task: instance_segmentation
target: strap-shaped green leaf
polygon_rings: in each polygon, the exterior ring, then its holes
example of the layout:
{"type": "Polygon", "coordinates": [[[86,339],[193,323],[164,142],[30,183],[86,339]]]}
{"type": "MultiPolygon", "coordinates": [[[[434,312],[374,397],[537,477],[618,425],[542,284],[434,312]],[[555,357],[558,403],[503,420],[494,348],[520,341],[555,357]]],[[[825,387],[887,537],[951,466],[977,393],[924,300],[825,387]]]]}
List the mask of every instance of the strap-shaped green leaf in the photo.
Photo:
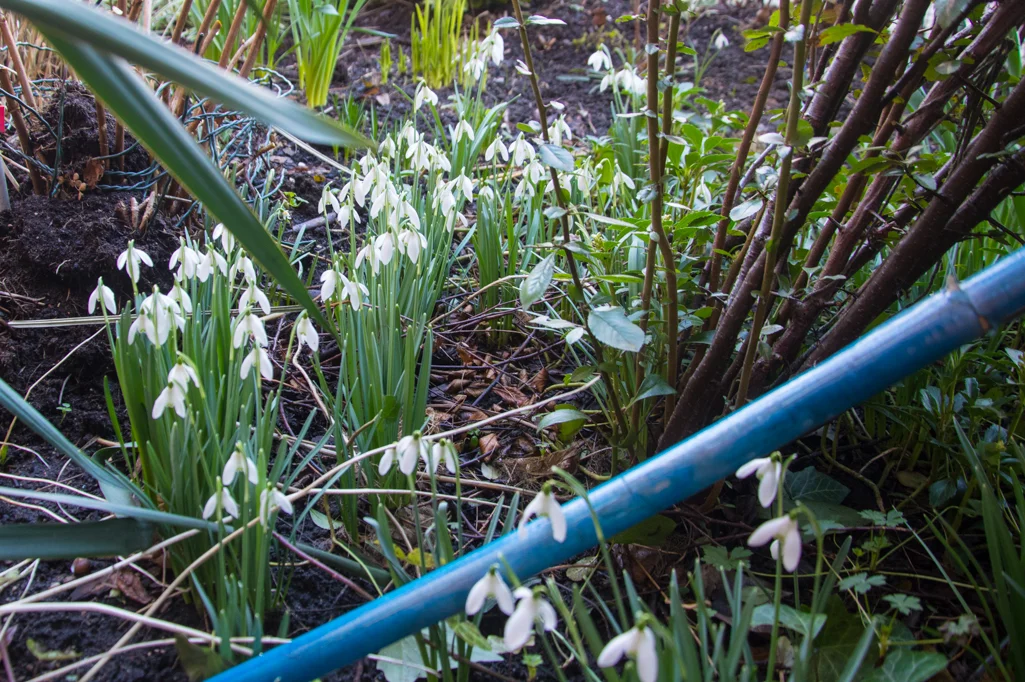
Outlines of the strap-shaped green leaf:
{"type": "Polygon", "coordinates": [[[38,27],[51,45],[60,52],[87,85],[183,186],[205,206],[206,210],[229,229],[250,254],[282,288],[307,310],[312,320],[325,330],[333,330],[288,261],[282,250],[250,208],[227,182],[217,167],[126,62],[49,28],[38,27]]]}
{"type": "Polygon", "coordinates": [[[0,527],[0,561],[18,561],[24,559],[41,559],[45,560],[121,556],[148,548],[153,544],[155,525],[149,522],[126,518],[116,518],[94,522],[72,523],[7,524],[0,527]]]}
{"type": "Polygon", "coordinates": [[[24,16],[46,35],[76,40],[100,50],[117,55],[206,96],[313,143],[351,147],[370,147],[372,142],[350,128],[288,100],[276,96],[271,92],[225,72],[182,48],[155,40],[127,21],[90,7],[85,3],[62,0],[0,0],[0,6],[24,16]]]}

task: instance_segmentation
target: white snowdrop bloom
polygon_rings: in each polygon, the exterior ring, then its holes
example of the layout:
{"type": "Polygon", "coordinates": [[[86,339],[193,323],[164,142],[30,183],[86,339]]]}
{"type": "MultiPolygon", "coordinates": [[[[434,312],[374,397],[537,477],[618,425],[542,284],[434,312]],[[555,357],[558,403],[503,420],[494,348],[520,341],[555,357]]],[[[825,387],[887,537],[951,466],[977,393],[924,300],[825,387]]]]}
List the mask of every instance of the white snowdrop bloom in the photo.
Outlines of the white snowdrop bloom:
{"type": "Polygon", "coordinates": [[[369,213],[372,218],[376,219],[379,215],[382,209],[398,207],[400,199],[397,191],[392,183],[389,181],[381,185],[376,186],[372,195],[372,201],[369,213]]]}
{"type": "Polygon", "coordinates": [[[493,160],[496,156],[496,155],[501,157],[502,161],[507,162],[509,159],[509,150],[498,135],[496,135],[494,141],[485,149],[485,160],[489,162],[493,160]]]}
{"type": "Polygon", "coordinates": [[[163,389],[154,402],[152,413],[152,418],[155,420],[160,418],[167,407],[171,406],[180,418],[184,418],[186,415],[185,391],[182,385],[173,381],[169,381],[165,388],[163,389]]]}
{"type": "Polygon", "coordinates": [[[128,338],[129,344],[133,343],[138,332],[142,331],[155,346],[162,346],[168,339],[172,326],[177,325],[180,329],[184,329],[184,317],[181,316],[179,304],[171,298],[160,293],[155,286],[153,293],[144,299],[140,305],[139,312],[129,329],[128,338]]]}
{"type": "Polygon", "coordinates": [[[443,463],[448,471],[454,474],[457,470],[457,453],[454,444],[446,438],[443,438],[438,441],[434,442],[430,447],[429,455],[424,459],[425,467],[431,472],[436,471],[439,465],[443,463]]]}
{"type": "Polygon", "coordinates": [[[513,594],[518,600],[514,611],[505,624],[504,633],[504,642],[507,649],[511,651],[517,651],[527,644],[533,632],[535,622],[540,620],[545,631],[553,631],[557,625],[557,616],[555,610],[548,601],[528,587],[520,587],[515,590],[513,594]]]}
{"type": "Polygon", "coordinates": [[[525,140],[521,132],[510,147],[510,151],[514,166],[522,166],[527,162],[532,161],[535,157],[536,151],[529,141],[525,140]]]}
{"type": "Polygon", "coordinates": [[[379,152],[383,158],[389,158],[394,157],[397,152],[397,147],[395,142],[390,136],[385,138],[378,148],[379,152]]]}
{"type": "Polygon", "coordinates": [[[490,57],[494,65],[500,65],[504,59],[504,48],[505,46],[504,39],[498,30],[494,30],[482,43],[482,49],[486,56],[490,57]]]}
{"type": "Polygon", "coordinates": [[[400,472],[406,475],[410,475],[415,470],[418,459],[425,459],[429,454],[429,443],[423,439],[419,430],[414,433],[403,437],[391,448],[386,451],[379,466],[379,471],[382,475],[391,469],[392,465],[397,461],[400,472]]]}
{"type": "Polygon", "coordinates": [[[447,153],[446,153],[436,147],[430,146],[431,162],[431,168],[446,173],[451,173],[451,165],[447,153]]]}
{"type": "Polygon", "coordinates": [[[104,310],[111,314],[117,314],[117,309],[115,296],[113,291],[108,287],[103,284],[102,278],[99,278],[95,289],[90,294],[87,305],[87,310],[90,315],[94,313],[98,303],[101,303],[101,312],[104,310]]]}
{"type": "Polygon", "coordinates": [[[462,172],[448,184],[454,186],[465,199],[467,201],[473,201],[473,181],[462,172]]]}
{"type": "Polygon", "coordinates": [[[175,280],[173,287],[167,296],[179,305],[181,310],[186,314],[191,314],[193,310],[192,300],[188,293],[181,284],[180,280],[175,280]]]}
{"type": "Polygon", "coordinates": [[[153,262],[149,255],[140,249],[135,248],[134,244],[134,239],[128,242],[127,249],[118,256],[116,263],[119,270],[125,270],[134,283],[138,282],[140,274],[140,263],[152,268],[153,262]]]}
{"type": "Polygon", "coordinates": [[[355,262],[355,268],[359,268],[365,259],[370,264],[373,275],[377,275],[380,269],[381,265],[386,265],[392,260],[395,248],[395,240],[391,232],[387,232],[366,243],[358,253],[355,262]]]}
{"type": "Polygon", "coordinates": [[[478,194],[479,200],[486,200],[490,202],[493,202],[495,198],[495,193],[490,185],[484,185],[479,188],[478,194]]]}
{"type": "Polygon", "coordinates": [[[514,602],[512,593],[493,565],[486,575],[475,583],[468,594],[465,607],[465,611],[468,616],[473,616],[480,611],[488,597],[494,598],[500,610],[507,616],[512,614],[514,610],[514,602]]]}
{"type": "Polygon", "coordinates": [[[237,443],[233,452],[225,464],[222,474],[223,485],[228,486],[232,485],[240,472],[245,472],[245,475],[251,484],[256,485],[259,480],[259,473],[255,463],[248,458],[245,453],[241,443],[237,443]]]}
{"type": "Polygon", "coordinates": [[[612,181],[613,193],[619,193],[620,188],[624,186],[632,190],[637,189],[634,180],[628,175],[621,171],[617,165],[612,181]]]}
{"type": "Polygon", "coordinates": [[[652,629],[644,625],[638,625],[615,637],[602,649],[597,661],[599,667],[606,668],[614,666],[626,655],[635,661],[638,677],[641,682],[656,682],[658,677],[658,660],[655,635],[652,629]]]}
{"type": "Polygon", "coordinates": [[[273,367],[268,353],[262,346],[256,345],[246,356],[243,360],[240,370],[240,378],[246,379],[254,366],[258,366],[260,375],[264,378],[269,380],[273,378],[273,367]]]}
{"type": "Polygon", "coordinates": [[[340,281],[340,275],[333,267],[322,273],[320,280],[322,284],[321,289],[321,298],[326,303],[333,295],[340,281]]]}
{"type": "Polygon", "coordinates": [[[405,198],[403,198],[398,211],[400,221],[404,220],[408,222],[412,228],[418,231],[421,229],[421,223],[419,215],[414,206],[405,198]]]}
{"type": "Polygon", "coordinates": [[[430,152],[430,145],[422,139],[418,139],[410,145],[406,152],[406,158],[414,170],[421,172],[429,169],[432,160],[432,156],[430,152]]]}
{"type": "Polygon", "coordinates": [[[254,264],[250,258],[242,254],[236,262],[237,267],[241,271],[246,282],[250,284],[255,284],[257,278],[254,264]]]}
{"type": "Polygon", "coordinates": [[[318,205],[318,214],[326,214],[326,209],[330,206],[331,210],[336,213],[340,208],[339,198],[330,186],[329,182],[323,189],[318,205]]]}
{"type": "Polygon", "coordinates": [[[308,315],[304,311],[299,317],[296,323],[296,335],[301,347],[302,345],[306,345],[315,353],[319,347],[319,335],[308,315]]]}
{"type": "Polygon", "coordinates": [[[222,518],[237,518],[239,514],[238,506],[226,487],[220,486],[220,481],[217,482],[220,487],[219,491],[210,497],[204,506],[202,516],[205,520],[212,517],[220,506],[222,510],[227,514],[222,518]]]}
{"type": "Polygon", "coordinates": [[[723,32],[719,31],[716,35],[713,41],[713,45],[716,50],[720,50],[724,49],[730,45],[730,42],[723,32]]]}
{"type": "Polygon", "coordinates": [[[524,175],[531,183],[535,184],[541,181],[546,175],[545,167],[540,162],[537,158],[533,158],[524,169],[524,175]]]}
{"type": "Polygon", "coordinates": [[[782,463],[775,457],[764,458],[757,458],[750,461],[739,468],[736,473],[737,478],[744,479],[755,473],[760,482],[759,484],[758,495],[760,504],[766,508],[770,507],[775,499],[782,476],[782,463]]]}
{"type": "Polygon", "coordinates": [[[185,391],[191,381],[196,387],[200,387],[198,376],[193,367],[179,360],[168,373],[168,383],[174,383],[180,386],[185,391]]]}
{"type": "Polygon", "coordinates": [[[534,183],[532,183],[524,176],[517,184],[514,190],[514,199],[519,200],[527,199],[528,200],[535,195],[534,183]]]}
{"type": "Polygon", "coordinates": [[[530,77],[532,74],[531,70],[523,60],[517,60],[515,67],[520,74],[524,76],[530,77]]]}
{"type": "Polygon", "coordinates": [[[398,241],[398,247],[400,252],[407,256],[413,264],[417,264],[421,251],[427,247],[427,240],[422,234],[414,230],[406,229],[399,234],[398,241]]]}
{"type": "Polygon", "coordinates": [[[414,97],[414,111],[419,111],[423,104],[426,103],[437,107],[439,101],[437,95],[432,89],[427,86],[426,82],[421,80],[416,89],[414,97]]]}
{"type": "Polygon", "coordinates": [[[464,137],[472,143],[475,137],[475,133],[473,127],[465,119],[461,119],[456,125],[453,134],[453,142],[457,144],[464,137]]]}
{"type": "Polygon", "coordinates": [[[338,301],[342,304],[348,300],[354,311],[359,309],[362,304],[362,297],[369,296],[369,291],[363,284],[350,280],[343,275],[338,275],[342,284],[338,301]]]}
{"type": "Polygon", "coordinates": [[[612,62],[606,46],[602,46],[588,57],[587,63],[594,72],[599,72],[607,71],[612,69],[612,62]]]}
{"type": "Polygon", "coordinates": [[[275,487],[268,485],[268,487],[261,492],[259,503],[259,516],[260,522],[265,528],[269,528],[270,516],[274,509],[278,509],[283,513],[291,515],[293,512],[293,507],[287,496],[275,487]]]}
{"type": "Polygon", "coordinates": [[[154,345],[158,346],[162,345],[158,332],[156,323],[148,314],[138,314],[130,326],[128,332],[128,344],[133,344],[138,333],[142,332],[154,345]]]}
{"type": "Polygon", "coordinates": [[[589,193],[594,182],[594,178],[589,165],[586,163],[576,170],[574,174],[576,183],[578,188],[581,193],[585,194],[589,193]]]}
{"type": "Polygon", "coordinates": [[[244,343],[247,338],[251,337],[257,346],[262,347],[267,345],[268,339],[262,319],[253,313],[247,308],[236,320],[236,326],[233,335],[233,347],[240,348],[244,343]]]}
{"type": "Polygon", "coordinates": [[[463,69],[464,73],[469,74],[474,81],[479,81],[486,69],[487,64],[479,49],[474,50],[471,56],[464,65],[463,69]]]}
{"type": "Polygon", "coordinates": [[[212,238],[220,240],[224,251],[226,254],[231,255],[235,248],[235,239],[233,234],[222,223],[218,223],[212,231],[212,238]]]}
{"type": "Polygon", "coordinates": [[[185,244],[182,238],[179,248],[172,253],[167,267],[173,272],[178,265],[178,275],[187,278],[191,278],[195,277],[201,257],[200,253],[185,244]]]}
{"type": "Polygon", "coordinates": [[[228,266],[224,257],[219,253],[208,246],[206,252],[201,258],[197,265],[196,274],[196,278],[201,282],[206,282],[216,269],[221,271],[222,275],[228,276],[228,266]]]}
{"type": "Polygon", "coordinates": [[[749,546],[756,547],[763,546],[771,541],[770,552],[774,559],[778,560],[782,546],[783,567],[789,572],[794,572],[797,568],[801,557],[802,543],[798,522],[788,514],[765,522],[753,531],[748,541],[749,546]]]}
{"type": "Polygon", "coordinates": [[[435,199],[434,204],[436,208],[440,209],[443,216],[449,216],[455,208],[456,198],[451,186],[446,183],[440,183],[436,189],[434,197],[435,199]]]}
{"type": "Polygon", "coordinates": [[[524,511],[519,523],[519,532],[522,536],[526,535],[526,527],[531,518],[535,516],[547,516],[551,524],[553,539],[561,544],[566,539],[567,529],[565,516],[561,506],[552,491],[550,483],[545,483],[542,489],[527,506],[524,511]]]}
{"type": "Polygon", "coordinates": [[[338,224],[342,227],[348,227],[350,223],[360,224],[362,221],[358,211],[352,206],[348,204],[344,204],[340,208],[336,216],[338,224]]]}
{"type": "Polygon", "coordinates": [[[572,130],[561,115],[548,128],[551,143],[558,146],[562,145],[564,141],[568,141],[572,140],[572,130]]]}
{"type": "Polygon", "coordinates": [[[239,298],[238,307],[239,313],[243,312],[247,308],[252,308],[254,304],[258,305],[265,315],[269,315],[271,311],[271,306],[268,298],[265,293],[251,282],[239,298]]]}

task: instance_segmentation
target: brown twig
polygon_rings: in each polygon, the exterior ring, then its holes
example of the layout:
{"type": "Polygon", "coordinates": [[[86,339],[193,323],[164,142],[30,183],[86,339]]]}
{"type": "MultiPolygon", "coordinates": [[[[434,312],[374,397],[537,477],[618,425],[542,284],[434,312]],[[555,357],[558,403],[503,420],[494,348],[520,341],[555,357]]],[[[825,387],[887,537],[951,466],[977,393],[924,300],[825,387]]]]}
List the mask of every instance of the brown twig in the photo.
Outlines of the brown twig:
{"type": "Polygon", "coordinates": [[[38,195],[46,194],[46,185],[32,161],[33,149],[26,122],[23,117],[19,103],[13,99],[14,88],[6,67],[0,67],[0,86],[7,92],[13,95],[6,98],[8,107],[11,113],[13,124],[16,130],[23,153],[27,159],[27,167],[34,193],[38,195]]]}

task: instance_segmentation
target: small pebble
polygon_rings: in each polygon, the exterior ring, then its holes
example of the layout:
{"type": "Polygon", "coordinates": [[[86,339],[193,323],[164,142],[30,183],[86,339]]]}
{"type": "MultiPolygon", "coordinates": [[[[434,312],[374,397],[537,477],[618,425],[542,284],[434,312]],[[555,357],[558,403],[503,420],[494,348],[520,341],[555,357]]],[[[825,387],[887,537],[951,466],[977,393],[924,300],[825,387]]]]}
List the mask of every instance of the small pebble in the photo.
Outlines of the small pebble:
{"type": "Polygon", "coordinates": [[[86,558],[77,558],[72,562],[71,569],[72,574],[77,577],[81,577],[87,575],[92,572],[92,565],[90,560],[86,558]]]}

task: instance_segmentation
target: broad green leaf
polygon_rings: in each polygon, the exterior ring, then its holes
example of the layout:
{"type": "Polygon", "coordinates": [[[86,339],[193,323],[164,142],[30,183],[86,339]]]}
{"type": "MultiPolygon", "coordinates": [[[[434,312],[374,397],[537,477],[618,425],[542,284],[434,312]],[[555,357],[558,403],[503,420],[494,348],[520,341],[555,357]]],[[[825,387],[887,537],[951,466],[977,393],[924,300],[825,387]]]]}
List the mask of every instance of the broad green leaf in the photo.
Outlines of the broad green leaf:
{"type": "Polygon", "coordinates": [[[733,207],[730,212],[729,216],[731,220],[738,222],[756,214],[761,209],[764,204],[763,199],[753,199],[742,203],[733,207]]]}
{"type": "Polygon", "coordinates": [[[559,424],[578,421],[582,422],[586,422],[588,418],[586,414],[578,410],[569,408],[557,409],[544,415],[538,424],[538,429],[542,429],[559,424]]]}
{"type": "MultiPolygon", "coordinates": [[[[44,36],[67,60],[86,83],[135,136],[206,209],[230,230],[249,253],[275,280],[287,292],[306,309],[312,320],[323,329],[334,332],[278,245],[250,208],[226,181],[220,171],[154,94],[124,61],[101,52],[80,41],[68,40],[54,32],[43,30],[44,36]]],[[[67,3],[69,9],[76,3],[67,3]]]]}
{"type": "MultiPolygon", "coordinates": [[[[815,614],[814,619],[811,613],[798,611],[788,605],[780,605],[779,620],[780,625],[793,631],[806,636],[811,633],[813,637],[818,635],[827,621],[827,614],[815,614]]],[[[771,626],[773,622],[775,613],[775,605],[770,603],[761,605],[755,608],[752,618],[751,627],[766,626],[771,626]]]]}
{"type": "Polygon", "coordinates": [[[644,346],[645,334],[641,328],[627,319],[624,310],[620,307],[593,309],[588,316],[588,326],[598,341],[616,349],[633,352],[639,351],[644,346]]]}
{"type": "Polygon", "coordinates": [[[85,557],[104,557],[126,555],[151,547],[156,526],[150,522],[127,518],[116,518],[101,521],[63,524],[58,523],[7,524],[0,527],[0,561],[18,561],[26,558],[47,560],[85,557]]]}
{"type": "Polygon", "coordinates": [[[868,676],[864,678],[864,682],[924,682],[943,671],[947,665],[947,658],[940,653],[932,652],[913,651],[907,648],[899,647],[890,650],[881,666],[872,671],[868,676]]]}
{"type": "MultiPolygon", "coordinates": [[[[848,611],[842,598],[833,593],[825,606],[826,624],[816,642],[815,652],[811,661],[811,668],[815,674],[813,678],[824,682],[839,680],[842,672],[853,654],[858,647],[866,628],[859,616],[848,611]]],[[[871,634],[874,630],[869,626],[867,629],[871,634]]]]}
{"type": "Polygon", "coordinates": [[[676,528],[677,523],[663,515],[656,515],[610,538],[611,542],[622,544],[637,544],[646,546],[657,547],[663,544],[676,528]]]}
{"type": "Polygon", "coordinates": [[[819,37],[819,45],[824,46],[841,41],[851,35],[861,32],[877,33],[870,27],[859,24],[850,24],[848,23],[830,27],[820,32],[819,37]]]}
{"type": "Polygon", "coordinates": [[[539,153],[541,162],[548,166],[564,172],[573,172],[575,167],[573,157],[568,151],[561,147],[553,144],[545,143],[540,146],[539,153]]]}
{"type": "Polygon", "coordinates": [[[836,503],[841,503],[850,492],[849,488],[832,478],[818,471],[813,467],[807,467],[800,471],[790,474],[785,481],[785,489],[790,498],[796,501],[808,502],[812,501],[836,503]]]}
{"type": "MultiPolygon", "coordinates": [[[[117,55],[190,88],[199,94],[213,99],[305,140],[318,144],[354,147],[366,147],[372,144],[369,140],[339,123],[227,73],[184,49],[155,40],[127,21],[108,13],[90,8],[87,3],[58,0],[0,0],[0,6],[26,17],[53,43],[54,37],[64,43],[75,41],[103,52],[117,55]]],[[[76,58],[58,48],[77,72],[84,77],[76,58]]]]}
{"type": "Polygon", "coordinates": [[[190,682],[195,682],[208,679],[225,670],[226,664],[217,651],[211,647],[201,646],[190,642],[183,635],[177,634],[175,638],[175,647],[182,666],[190,682]]]}
{"type": "Polygon", "coordinates": [[[540,299],[549,285],[554,275],[555,255],[551,254],[537,264],[522,282],[519,290],[521,307],[528,310],[531,305],[540,299]]]}
{"type": "Polygon", "coordinates": [[[952,24],[968,5],[970,0],[937,0],[935,4],[936,19],[942,28],[946,28],[952,24]]]}
{"type": "Polygon", "coordinates": [[[676,390],[671,386],[658,374],[648,374],[642,382],[637,394],[630,403],[631,405],[637,402],[648,398],[675,394],[676,390]]]}

